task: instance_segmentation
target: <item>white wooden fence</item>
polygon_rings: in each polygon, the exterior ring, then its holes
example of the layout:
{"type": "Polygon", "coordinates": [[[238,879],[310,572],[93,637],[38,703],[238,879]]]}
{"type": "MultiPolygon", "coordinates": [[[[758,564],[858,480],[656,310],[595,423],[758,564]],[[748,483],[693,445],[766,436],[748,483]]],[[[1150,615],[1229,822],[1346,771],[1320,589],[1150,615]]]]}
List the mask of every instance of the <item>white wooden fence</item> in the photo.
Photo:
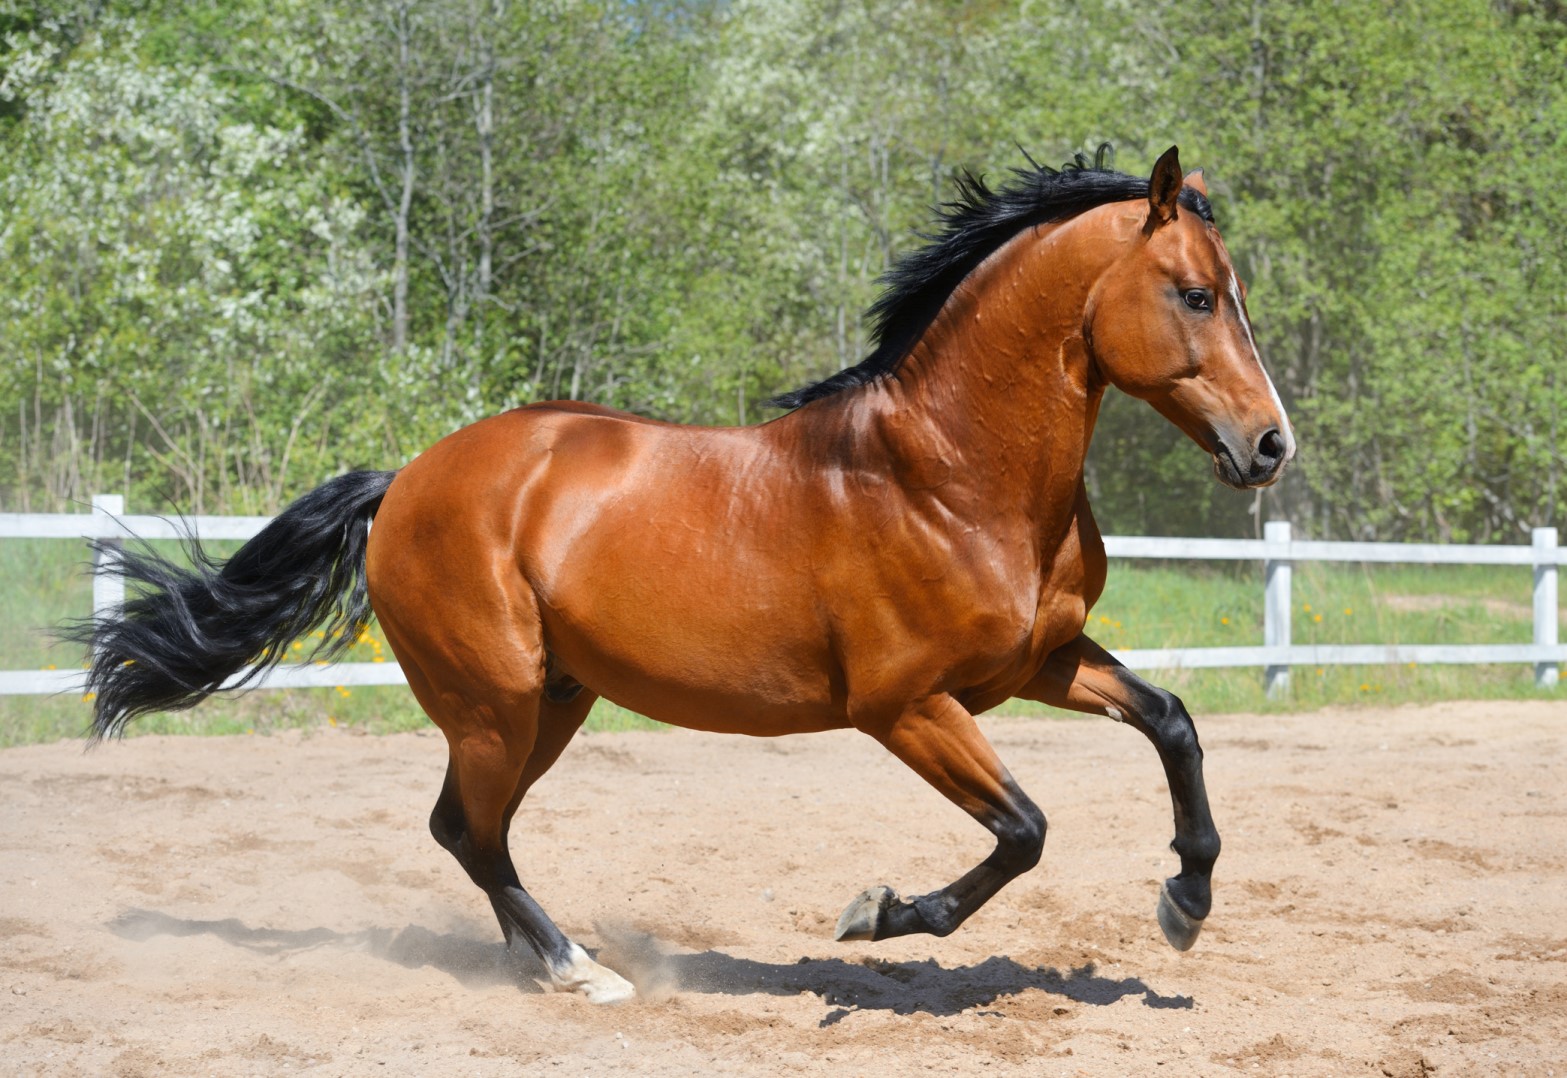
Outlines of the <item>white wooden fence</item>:
{"type": "MultiPolygon", "coordinates": [[[[1262,540],[1107,536],[1104,541],[1110,558],[1253,560],[1265,563],[1264,641],[1258,646],[1122,650],[1115,653],[1129,668],[1146,670],[1227,667],[1263,667],[1270,696],[1287,692],[1291,666],[1488,663],[1533,663],[1538,686],[1555,687],[1567,652],[1559,638],[1558,573],[1567,556],[1555,528],[1534,528],[1532,545],[1480,546],[1294,540],[1289,522],[1268,522],[1262,540]],[[1533,642],[1501,645],[1293,644],[1291,640],[1291,566],[1302,561],[1512,565],[1533,570],[1533,642]]],[[[92,499],[92,514],[0,514],[0,538],[106,539],[175,539],[190,531],[203,540],[248,540],[270,521],[264,517],[195,517],[179,523],[156,516],[125,516],[122,496],[101,494],[92,499]]],[[[278,666],[257,687],[319,687],[407,683],[401,669],[391,662],[290,665],[278,666]]],[[[0,670],[0,695],[81,691],[82,670],[0,670]]],[[[93,606],[98,614],[118,609],[124,599],[122,582],[101,572],[94,575],[93,606]]]]}

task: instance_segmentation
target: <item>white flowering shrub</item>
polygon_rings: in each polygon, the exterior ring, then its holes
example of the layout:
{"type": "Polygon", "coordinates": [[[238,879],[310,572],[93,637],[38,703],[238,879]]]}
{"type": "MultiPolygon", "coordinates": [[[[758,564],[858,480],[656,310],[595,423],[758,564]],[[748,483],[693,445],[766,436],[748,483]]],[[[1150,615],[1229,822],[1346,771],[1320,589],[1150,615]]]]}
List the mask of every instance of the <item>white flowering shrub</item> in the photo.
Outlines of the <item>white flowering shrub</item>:
{"type": "Polygon", "coordinates": [[[145,500],[191,509],[272,504],[286,486],[297,487],[301,422],[364,392],[358,360],[373,343],[373,303],[379,277],[359,238],[364,212],[310,163],[311,149],[298,126],[276,127],[245,119],[233,91],[196,66],[147,64],[133,22],[108,18],[64,57],[43,35],[13,36],[0,94],[23,106],[26,123],[13,128],[0,188],[6,211],[0,231],[0,260],[12,270],[0,302],[5,351],[4,397],[28,405],[6,420],[7,483],[16,477],[9,501],[74,498],[148,477],[145,500]]]}

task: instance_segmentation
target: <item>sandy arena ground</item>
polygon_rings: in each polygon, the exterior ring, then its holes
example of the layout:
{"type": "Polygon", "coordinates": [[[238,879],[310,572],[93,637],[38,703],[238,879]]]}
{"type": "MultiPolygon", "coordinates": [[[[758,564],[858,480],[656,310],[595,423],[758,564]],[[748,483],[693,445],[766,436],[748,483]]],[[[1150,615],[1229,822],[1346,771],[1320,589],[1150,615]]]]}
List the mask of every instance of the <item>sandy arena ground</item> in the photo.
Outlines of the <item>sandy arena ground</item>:
{"type": "Polygon", "coordinates": [[[522,807],[512,837],[522,879],[568,932],[639,983],[642,1000],[610,1009],[537,989],[534,966],[506,958],[486,901],[424,830],[446,757],[439,735],[140,738],[86,755],[71,742],[0,752],[0,1074],[684,1074],[1385,1075],[1567,1074],[1567,701],[1200,718],[1215,814],[1224,837],[1214,913],[1194,951],[1182,956],[1166,946],[1152,916],[1159,880],[1174,870],[1167,794],[1152,746],[1110,721],[994,720],[986,726],[1015,775],[1051,817],[1045,860],[950,937],[835,945],[830,930],[844,903],[866,886],[885,881],[906,894],[944,884],[988,853],[989,837],[867,739],[849,732],[765,741],[678,732],[582,735],[522,807]]]}

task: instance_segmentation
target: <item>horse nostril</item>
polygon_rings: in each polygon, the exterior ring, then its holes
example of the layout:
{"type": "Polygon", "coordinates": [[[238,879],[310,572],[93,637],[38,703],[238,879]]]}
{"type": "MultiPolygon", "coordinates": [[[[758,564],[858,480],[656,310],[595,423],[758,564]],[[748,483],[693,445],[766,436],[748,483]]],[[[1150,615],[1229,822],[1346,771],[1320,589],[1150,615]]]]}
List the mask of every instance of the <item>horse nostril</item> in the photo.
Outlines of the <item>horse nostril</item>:
{"type": "Polygon", "coordinates": [[[1277,461],[1283,458],[1285,451],[1284,439],[1278,428],[1271,428],[1260,437],[1257,448],[1257,457],[1269,461],[1277,461]]]}

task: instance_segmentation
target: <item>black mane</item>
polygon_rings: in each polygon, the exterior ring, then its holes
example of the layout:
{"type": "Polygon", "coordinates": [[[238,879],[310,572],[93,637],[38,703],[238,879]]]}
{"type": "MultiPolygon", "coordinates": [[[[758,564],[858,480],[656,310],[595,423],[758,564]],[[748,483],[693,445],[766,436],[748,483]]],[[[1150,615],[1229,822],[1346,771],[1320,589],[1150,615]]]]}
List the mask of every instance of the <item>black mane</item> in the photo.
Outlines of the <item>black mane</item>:
{"type": "MultiPolygon", "coordinates": [[[[1092,160],[1080,152],[1059,170],[1037,165],[1012,170],[1014,181],[994,191],[981,178],[964,171],[956,179],[958,198],[938,209],[938,231],[924,237],[931,242],[899,258],[881,279],[886,289],[869,311],[875,348],[863,361],[820,381],[770,399],[767,404],[789,410],[855,386],[866,384],[893,371],[926,330],[956,287],[987,257],[1025,228],[1065,219],[1101,205],[1149,197],[1149,180],[1111,170],[1112,146],[1101,144],[1092,160]]],[[[1214,219],[1208,200],[1189,186],[1180,192],[1180,204],[1210,222],[1214,219]]]]}

